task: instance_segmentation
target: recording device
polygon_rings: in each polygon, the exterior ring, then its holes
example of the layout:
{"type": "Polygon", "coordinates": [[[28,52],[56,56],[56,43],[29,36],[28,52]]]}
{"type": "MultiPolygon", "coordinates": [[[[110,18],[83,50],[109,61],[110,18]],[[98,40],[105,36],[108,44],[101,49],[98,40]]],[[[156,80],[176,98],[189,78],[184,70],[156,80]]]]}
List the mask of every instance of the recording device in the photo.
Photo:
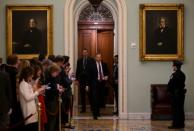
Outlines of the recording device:
{"type": "Polygon", "coordinates": [[[76,80],[75,75],[75,73],[73,73],[70,75],[70,79],[73,81],[76,80]]]}
{"type": "Polygon", "coordinates": [[[49,83],[45,85],[44,86],[45,90],[48,90],[52,88],[49,86],[51,84],[49,83]]]}

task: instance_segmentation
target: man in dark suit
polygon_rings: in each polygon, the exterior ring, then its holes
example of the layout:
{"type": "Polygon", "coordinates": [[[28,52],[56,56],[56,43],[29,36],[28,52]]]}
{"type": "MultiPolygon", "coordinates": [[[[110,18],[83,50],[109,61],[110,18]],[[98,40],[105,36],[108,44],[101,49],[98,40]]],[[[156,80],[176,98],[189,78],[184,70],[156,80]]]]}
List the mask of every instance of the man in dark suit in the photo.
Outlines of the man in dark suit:
{"type": "Polygon", "coordinates": [[[113,112],[113,114],[118,115],[118,55],[115,55],[114,57],[113,72],[113,86],[115,98],[116,104],[116,110],[117,111],[113,112]]]}
{"type": "Polygon", "coordinates": [[[92,105],[93,115],[94,119],[97,119],[97,116],[100,116],[100,108],[106,107],[105,106],[106,102],[105,95],[105,90],[106,92],[105,86],[106,82],[108,79],[109,71],[108,73],[108,68],[106,63],[102,62],[102,58],[101,54],[97,54],[96,56],[96,60],[93,64],[92,75],[92,86],[90,91],[92,98],[92,105]]]}
{"type": "Polygon", "coordinates": [[[7,74],[4,72],[0,71],[0,85],[1,83],[0,90],[0,108],[1,106],[0,111],[0,130],[2,130],[6,128],[9,124],[9,115],[11,112],[12,96],[12,88],[11,90],[10,80],[8,74],[7,74]]]}
{"type": "MultiPolygon", "coordinates": [[[[82,105],[81,109],[81,113],[84,113],[86,110],[86,90],[90,87],[91,83],[91,66],[93,62],[94,64],[94,59],[88,56],[88,51],[87,49],[83,49],[82,54],[83,56],[82,57],[78,59],[77,64],[76,75],[76,79],[78,80],[80,87],[81,104],[82,105]]],[[[89,102],[90,101],[90,97],[88,93],[89,102]]]]}
{"type": "MultiPolygon", "coordinates": [[[[17,97],[18,94],[17,93],[16,78],[17,80],[18,69],[20,62],[17,56],[18,55],[11,55],[9,56],[8,56],[7,60],[7,64],[5,65],[3,70],[9,75],[10,83],[11,85],[13,98],[11,106],[12,106],[12,112],[10,116],[10,124],[13,125],[21,121],[22,119],[23,121],[23,116],[21,111],[20,104],[17,97]]],[[[23,125],[21,125],[17,127],[17,131],[18,130],[22,130],[23,126],[22,128],[23,125]]],[[[12,129],[15,130],[16,130],[16,129],[12,129]]]]}
{"type": "Polygon", "coordinates": [[[185,74],[181,71],[181,67],[182,63],[181,61],[173,61],[173,67],[174,73],[172,74],[170,79],[168,83],[168,90],[170,93],[171,97],[172,115],[172,120],[173,118],[172,125],[168,128],[171,129],[177,129],[184,128],[185,126],[184,120],[185,122],[184,105],[185,95],[186,91],[185,86],[185,78],[186,80],[185,74]]]}

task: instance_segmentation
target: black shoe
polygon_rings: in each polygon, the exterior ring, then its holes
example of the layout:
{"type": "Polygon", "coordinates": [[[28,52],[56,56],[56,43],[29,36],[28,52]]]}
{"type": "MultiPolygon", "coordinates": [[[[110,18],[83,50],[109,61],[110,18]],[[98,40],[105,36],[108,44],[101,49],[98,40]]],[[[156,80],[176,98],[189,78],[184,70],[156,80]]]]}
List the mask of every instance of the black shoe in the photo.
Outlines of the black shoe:
{"type": "Polygon", "coordinates": [[[118,115],[118,114],[117,110],[116,112],[113,112],[113,115],[118,115]]]}
{"type": "Polygon", "coordinates": [[[101,105],[100,108],[105,108],[106,106],[105,105],[101,105]]]}
{"type": "Polygon", "coordinates": [[[102,115],[99,113],[97,113],[97,116],[100,117],[102,115]]]}
{"type": "Polygon", "coordinates": [[[93,119],[96,120],[98,119],[97,116],[93,116],[93,119]]]}
{"type": "Polygon", "coordinates": [[[169,126],[168,129],[178,129],[174,126],[169,126]]]}
{"type": "Polygon", "coordinates": [[[74,128],[76,127],[74,126],[73,126],[70,124],[66,125],[65,124],[63,128],[75,129],[74,128]]]}
{"type": "Polygon", "coordinates": [[[85,113],[87,111],[85,110],[81,110],[80,113],[85,113]]]}
{"type": "Polygon", "coordinates": [[[184,128],[184,126],[169,126],[168,129],[180,129],[184,128]]]}

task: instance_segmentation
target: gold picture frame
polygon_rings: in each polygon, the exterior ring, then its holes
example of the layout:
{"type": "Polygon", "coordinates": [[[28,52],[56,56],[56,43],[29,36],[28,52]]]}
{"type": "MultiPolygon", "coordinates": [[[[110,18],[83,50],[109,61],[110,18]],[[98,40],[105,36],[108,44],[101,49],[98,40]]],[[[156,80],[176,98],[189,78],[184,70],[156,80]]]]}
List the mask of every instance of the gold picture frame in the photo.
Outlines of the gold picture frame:
{"type": "Polygon", "coordinates": [[[139,29],[140,29],[140,60],[144,61],[147,60],[154,60],[158,61],[167,60],[184,60],[184,29],[184,5],[182,4],[141,4],[140,7],[139,17],[140,23],[139,29]]]}
{"type": "Polygon", "coordinates": [[[43,54],[43,55],[47,56],[53,53],[53,6],[51,5],[7,5],[6,8],[7,22],[6,20],[7,28],[7,55],[16,54],[17,54],[20,59],[30,59],[34,57],[38,57],[39,54],[43,54]]]}

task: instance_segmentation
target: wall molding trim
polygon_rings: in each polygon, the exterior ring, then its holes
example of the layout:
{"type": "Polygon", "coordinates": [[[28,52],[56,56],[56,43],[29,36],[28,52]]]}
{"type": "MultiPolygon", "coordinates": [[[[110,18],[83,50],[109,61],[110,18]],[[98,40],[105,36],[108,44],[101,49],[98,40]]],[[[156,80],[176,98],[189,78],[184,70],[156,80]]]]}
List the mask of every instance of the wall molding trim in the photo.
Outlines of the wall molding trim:
{"type": "Polygon", "coordinates": [[[188,120],[194,120],[194,113],[192,112],[186,112],[185,115],[185,119],[188,120]]]}
{"type": "Polygon", "coordinates": [[[121,113],[120,111],[119,115],[119,119],[125,120],[129,119],[129,113],[121,113]]]}
{"type": "MultiPolygon", "coordinates": [[[[127,114],[122,114],[128,116],[128,118],[126,119],[133,120],[150,120],[151,118],[151,113],[129,113],[126,115],[127,114]]],[[[185,115],[185,119],[188,120],[194,120],[194,113],[190,112],[186,112],[185,115]]]]}
{"type": "MultiPolygon", "coordinates": [[[[118,116],[120,117],[112,116],[103,116],[98,119],[111,119],[109,120],[113,119],[117,119],[130,120],[151,120],[151,113],[122,113],[118,116]]],[[[190,112],[186,112],[185,114],[186,120],[194,120],[194,113],[190,112]]],[[[74,116],[74,119],[93,119],[93,117],[91,116],[85,116],[81,117],[77,116],[74,116]]]]}
{"type": "Polygon", "coordinates": [[[128,113],[128,119],[131,120],[150,120],[151,118],[151,113],[128,113]]]}

